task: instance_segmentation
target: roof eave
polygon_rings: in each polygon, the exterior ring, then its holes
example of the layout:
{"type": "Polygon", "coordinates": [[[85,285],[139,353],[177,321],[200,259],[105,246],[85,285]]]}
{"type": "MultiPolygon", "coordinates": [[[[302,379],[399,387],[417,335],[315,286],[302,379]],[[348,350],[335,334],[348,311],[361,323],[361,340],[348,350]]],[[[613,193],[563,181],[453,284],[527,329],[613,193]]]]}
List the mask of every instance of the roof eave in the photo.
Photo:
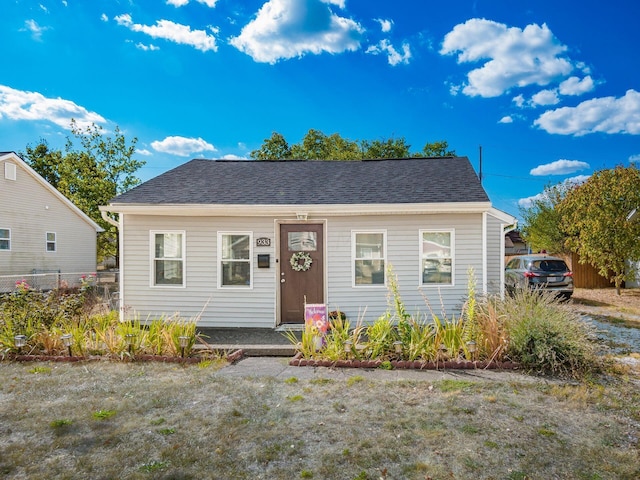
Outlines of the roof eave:
{"type": "Polygon", "coordinates": [[[145,215],[214,216],[245,216],[249,217],[262,216],[306,215],[311,216],[346,216],[369,215],[453,213],[480,213],[490,211],[492,202],[486,202],[470,202],[383,204],[306,204],[300,205],[290,204],[284,205],[190,204],[122,204],[114,203],[99,208],[103,211],[121,214],[145,215]]]}

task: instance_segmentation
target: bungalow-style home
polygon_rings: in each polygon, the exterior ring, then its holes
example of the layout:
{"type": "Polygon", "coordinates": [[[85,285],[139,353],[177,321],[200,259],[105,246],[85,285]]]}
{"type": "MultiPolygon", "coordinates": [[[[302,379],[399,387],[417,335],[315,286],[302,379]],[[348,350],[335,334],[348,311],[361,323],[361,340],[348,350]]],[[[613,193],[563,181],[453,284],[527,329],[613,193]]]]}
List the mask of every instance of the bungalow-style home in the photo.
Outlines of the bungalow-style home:
{"type": "Polygon", "coordinates": [[[446,157],[348,161],[236,161],[195,159],[142,184],[115,198],[101,210],[118,225],[120,238],[120,293],[122,315],[135,315],[142,319],[178,313],[184,318],[198,318],[200,327],[274,327],[304,322],[304,302],[344,312],[353,325],[359,318],[370,323],[387,310],[390,268],[397,277],[400,293],[409,313],[429,313],[428,302],[435,313],[458,313],[467,292],[469,268],[473,268],[477,292],[502,293],[503,284],[504,237],[506,228],[515,223],[515,218],[494,208],[467,158],[446,157]]]}
{"type": "Polygon", "coordinates": [[[31,285],[47,289],[58,286],[54,283],[62,277],[72,286],[75,280],[79,283],[78,273],[92,272],[96,271],[96,234],[103,229],[47,182],[14,152],[0,152],[0,291],[11,291],[15,286],[16,278],[25,280],[31,285]],[[41,275],[56,272],[53,280],[41,275]],[[64,274],[69,274],[68,280],[64,274]]]}

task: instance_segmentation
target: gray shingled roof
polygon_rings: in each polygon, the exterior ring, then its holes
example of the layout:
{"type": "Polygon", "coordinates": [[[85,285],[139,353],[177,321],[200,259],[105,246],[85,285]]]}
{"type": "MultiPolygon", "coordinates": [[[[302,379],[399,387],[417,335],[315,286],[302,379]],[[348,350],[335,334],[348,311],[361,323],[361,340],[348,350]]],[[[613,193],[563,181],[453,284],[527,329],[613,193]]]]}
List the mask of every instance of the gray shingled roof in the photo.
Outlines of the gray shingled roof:
{"type": "Polygon", "coordinates": [[[464,156],[439,158],[344,161],[238,161],[194,159],[144,183],[112,200],[111,204],[223,204],[252,205],[352,204],[440,203],[445,202],[489,202],[488,197],[468,159],[464,156]]]}

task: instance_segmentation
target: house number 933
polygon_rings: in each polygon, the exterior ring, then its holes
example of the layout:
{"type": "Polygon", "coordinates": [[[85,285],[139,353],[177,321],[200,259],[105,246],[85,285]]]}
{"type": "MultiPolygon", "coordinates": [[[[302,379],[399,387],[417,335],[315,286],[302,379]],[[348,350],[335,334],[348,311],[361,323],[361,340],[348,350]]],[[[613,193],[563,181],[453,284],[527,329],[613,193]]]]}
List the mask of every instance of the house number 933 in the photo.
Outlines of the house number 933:
{"type": "Polygon", "coordinates": [[[259,247],[267,247],[271,245],[271,241],[270,238],[266,238],[262,237],[264,238],[257,238],[256,241],[256,246],[259,247]]]}

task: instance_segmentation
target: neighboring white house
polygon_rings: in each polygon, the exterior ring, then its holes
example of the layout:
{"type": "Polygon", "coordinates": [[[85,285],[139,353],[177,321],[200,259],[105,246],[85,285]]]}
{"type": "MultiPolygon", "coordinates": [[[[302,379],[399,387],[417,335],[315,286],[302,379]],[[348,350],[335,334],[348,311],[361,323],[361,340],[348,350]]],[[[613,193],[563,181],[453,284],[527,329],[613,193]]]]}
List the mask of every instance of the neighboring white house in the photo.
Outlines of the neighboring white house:
{"type": "Polygon", "coordinates": [[[120,291],[123,315],[137,315],[141,320],[178,313],[185,318],[198,318],[200,327],[270,327],[303,322],[303,303],[325,303],[329,310],[341,309],[353,324],[360,318],[369,323],[388,310],[388,266],[394,269],[408,313],[438,313],[458,313],[467,292],[469,268],[474,270],[478,292],[503,293],[504,231],[516,221],[514,217],[493,208],[468,158],[450,157],[443,158],[348,161],[253,161],[193,160],[146,182],[112,200],[108,206],[100,207],[120,228],[120,291]]]}
{"type": "MultiPolygon", "coordinates": [[[[86,272],[95,272],[96,266],[97,232],[102,231],[101,227],[93,221],[45,180],[13,152],[0,152],[0,277],[6,278],[16,275],[26,276],[49,272],[69,273],[86,272]]],[[[7,291],[7,285],[2,283],[0,290],[7,291]]]]}

